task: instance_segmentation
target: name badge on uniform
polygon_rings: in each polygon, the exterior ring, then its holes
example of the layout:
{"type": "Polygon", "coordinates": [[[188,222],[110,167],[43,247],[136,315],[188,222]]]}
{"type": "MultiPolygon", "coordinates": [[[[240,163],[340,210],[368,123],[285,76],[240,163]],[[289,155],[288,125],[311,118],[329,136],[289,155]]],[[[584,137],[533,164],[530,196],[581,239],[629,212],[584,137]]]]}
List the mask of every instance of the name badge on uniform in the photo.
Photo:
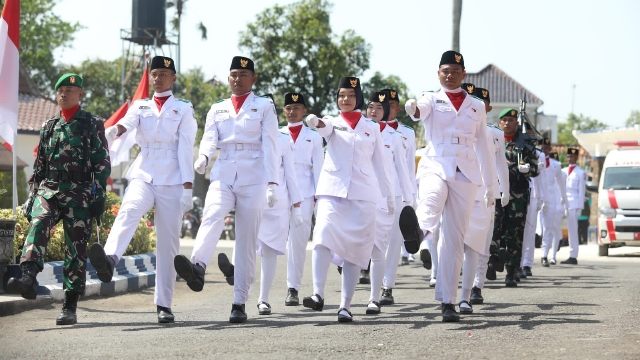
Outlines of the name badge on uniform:
{"type": "Polygon", "coordinates": [[[446,101],[437,99],[436,102],[437,103],[446,103],[446,101]]]}
{"type": "Polygon", "coordinates": [[[339,127],[334,125],[333,128],[336,130],[342,131],[346,131],[348,129],[345,127],[339,127]]]}
{"type": "Polygon", "coordinates": [[[230,111],[228,110],[216,110],[216,114],[219,113],[227,113],[230,111]]]}
{"type": "Polygon", "coordinates": [[[150,109],[150,107],[145,105],[141,105],[140,107],[139,105],[139,109],[150,109]]]}

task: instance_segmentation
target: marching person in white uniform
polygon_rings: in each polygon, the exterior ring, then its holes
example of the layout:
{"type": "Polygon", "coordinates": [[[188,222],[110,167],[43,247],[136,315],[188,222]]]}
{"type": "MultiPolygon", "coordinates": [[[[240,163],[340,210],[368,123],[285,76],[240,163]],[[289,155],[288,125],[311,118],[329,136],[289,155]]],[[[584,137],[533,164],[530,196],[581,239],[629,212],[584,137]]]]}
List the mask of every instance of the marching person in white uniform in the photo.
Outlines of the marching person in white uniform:
{"type": "MultiPolygon", "coordinates": [[[[389,92],[389,120],[386,121],[386,126],[394,129],[399,132],[403,142],[403,148],[405,153],[407,172],[411,180],[411,190],[414,204],[417,198],[417,188],[415,178],[416,169],[415,162],[416,145],[415,136],[415,131],[410,127],[399,123],[396,117],[398,113],[401,109],[399,93],[394,89],[387,88],[382,90],[389,92]]],[[[380,299],[380,305],[390,305],[394,303],[392,290],[395,286],[398,264],[398,260],[400,253],[404,248],[403,240],[398,221],[401,212],[397,210],[394,222],[392,225],[389,236],[389,244],[386,251],[385,258],[386,266],[382,286],[382,293],[380,299]]],[[[407,263],[410,259],[410,254],[402,252],[402,258],[407,257],[407,263]]],[[[401,203],[397,202],[397,209],[400,209],[401,203]]]]}
{"type": "MultiPolygon", "coordinates": [[[[401,134],[384,121],[388,120],[391,94],[387,91],[378,91],[370,94],[366,112],[368,118],[379,122],[380,131],[384,145],[383,149],[386,166],[389,171],[392,189],[395,196],[395,209],[400,209],[406,206],[413,206],[413,181],[407,170],[405,146],[401,134]]],[[[380,299],[380,292],[386,268],[386,256],[394,227],[397,227],[399,232],[399,210],[392,214],[387,210],[386,198],[380,197],[376,211],[375,238],[374,246],[371,255],[370,277],[371,283],[371,290],[370,297],[366,312],[368,314],[379,314],[381,306],[380,299]]],[[[395,259],[391,260],[396,264],[398,263],[397,254],[395,259]]],[[[400,249],[400,244],[395,244],[395,248],[400,249]]]]}
{"type": "Polygon", "coordinates": [[[546,202],[541,212],[542,216],[542,254],[541,263],[543,267],[549,267],[551,263],[556,264],[556,254],[562,235],[560,230],[562,215],[558,210],[567,206],[566,180],[562,171],[560,162],[553,158],[553,153],[550,152],[550,138],[544,138],[542,149],[545,154],[545,165],[544,190],[546,193],[546,202]],[[551,262],[548,258],[550,254],[551,262]]]}
{"type": "Polygon", "coordinates": [[[285,94],[284,105],[284,113],[288,123],[281,131],[290,135],[290,142],[293,149],[293,159],[298,187],[303,198],[300,208],[303,222],[300,226],[295,226],[295,218],[291,218],[287,248],[287,284],[288,290],[285,302],[286,306],[299,306],[299,297],[298,293],[302,283],[306,254],[306,249],[311,233],[311,229],[315,200],[314,196],[320,175],[324,158],[323,140],[317,132],[304,125],[302,120],[306,112],[306,104],[303,94],[289,92],[285,94]]]}
{"type": "Polygon", "coordinates": [[[579,154],[579,148],[569,147],[567,150],[567,159],[569,166],[561,170],[566,176],[566,191],[568,207],[567,214],[567,222],[570,257],[566,260],[562,261],[561,264],[578,265],[577,259],[579,248],[578,221],[578,217],[584,207],[585,194],[586,188],[586,181],[587,177],[585,171],[578,166],[577,162],[579,154]]]}
{"type": "Polygon", "coordinates": [[[176,274],[172,264],[173,259],[179,252],[179,234],[183,214],[192,208],[192,186],[194,175],[192,168],[193,158],[193,148],[197,127],[191,102],[173,97],[171,89],[176,80],[174,61],[169,57],[157,56],[151,60],[150,75],[155,93],[153,99],[136,101],[129,108],[125,116],[114,126],[107,129],[106,136],[110,144],[118,135],[132,136],[135,131],[136,142],[141,146],[141,152],[128,170],[126,177],[129,181],[120,209],[110,232],[104,248],[95,242],[90,249],[90,260],[97,272],[98,278],[103,282],[111,282],[115,266],[126,250],[142,217],[155,206],[156,248],[156,282],[154,297],[159,323],[174,323],[174,317],[171,308],[176,278],[176,274]]]}
{"type": "Polygon", "coordinates": [[[361,269],[367,269],[374,245],[377,201],[381,196],[387,198],[387,211],[393,215],[395,208],[395,199],[392,195],[389,172],[385,166],[384,153],[384,145],[378,125],[362,115],[363,97],[359,79],[354,77],[344,77],[340,79],[336,101],[341,113],[335,117],[324,116],[321,120],[311,113],[306,120],[309,127],[318,129],[318,133],[327,141],[327,150],[316,192],[317,202],[316,223],[313,234],[313,252],[312,259],[313,281],[313,295],[304,298],[302,303],[305,307],[321,311],[324,305],[324,290],[328,271],[331,261],[342,268],[342,293],[338,317],[338,322],[351,322],[353,318],[350,311],[351,303],[361,269]]]}
{"type": "Polygon", "coordinates": [[[420,161],[425,163],[425,171],[420,180],[417,213],[420,225],[427,238],[433,237],[433,232],[441,220],[441,236],[438,247],[438,280],[435,287],[435,299],[441,302],[443,321],[459,321],[460,317],[453,304],[457,301],[457,290],[463,259],[464,238],[473,206],[476,192],[479,186],[484,185],[488,188],[484,195],[485,206],[493,206],[494,198],[492,189],[494,176],[490,171],[492,166],[486,139],[486,115],[484,103],[477,98],[467,95],[460,87],[466,73],[462,55],[454,51],[446,51],[441,58],[438,75],[442,88],[438,93],[426,93],[419,101],[411,99],[406,102],[405,107],[414,120],[422,120],[425,130],[425,140],[429,145],[420,161]]]}
{"type": "Polygon", "coordinates": [[[271,100],[254,95],[251,90],[257,79],[252,59],[237,56],[232,59],[228,80],[233,97],[214,103],[207,115],[204,133],[200,146],[199,155],[193,167],[201,175],[218,147],[220,151],[210,174],[211,183],[206,196],[202,223],[199,229],[190,259],[182,255],[175,256],[174,265],[178,274],[193,291],[202,291],[205,269],[213,254],[223,229],[225,216],[235,207],[236,227],[234,282],[234,298],[229,319],[230,323],[242,323],[247,321],[245,306],[251,286],[255,278],[255,262],[258,233],[266,201],[269,208],[277,204],[278,164],[277,160],[278,122],[274,106],[271,100]]]}

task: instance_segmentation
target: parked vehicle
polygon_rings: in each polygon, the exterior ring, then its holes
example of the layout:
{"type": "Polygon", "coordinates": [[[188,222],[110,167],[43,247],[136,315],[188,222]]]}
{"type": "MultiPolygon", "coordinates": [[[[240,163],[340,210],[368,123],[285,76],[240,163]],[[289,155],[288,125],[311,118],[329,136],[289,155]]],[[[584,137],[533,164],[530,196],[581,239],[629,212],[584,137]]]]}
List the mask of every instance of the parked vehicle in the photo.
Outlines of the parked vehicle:
{"type": "Polygon", "coordinates": [[[236,236],[235,231],[235,209],[234,209],[229,212],[229,214],[225,217],[224,222],[224,230],[225,238],[229,239],[230,240],[235,240],[236,236]]]}
{"type": "Polygon", "coordinates": [[[198,197],[193,197],[193,208],[184,214],[180,234],[180,238],[184,238],[188,234],[191,238],[195,238],[199,229],[202,219],[203,206],[202,200],[198,197]]]}

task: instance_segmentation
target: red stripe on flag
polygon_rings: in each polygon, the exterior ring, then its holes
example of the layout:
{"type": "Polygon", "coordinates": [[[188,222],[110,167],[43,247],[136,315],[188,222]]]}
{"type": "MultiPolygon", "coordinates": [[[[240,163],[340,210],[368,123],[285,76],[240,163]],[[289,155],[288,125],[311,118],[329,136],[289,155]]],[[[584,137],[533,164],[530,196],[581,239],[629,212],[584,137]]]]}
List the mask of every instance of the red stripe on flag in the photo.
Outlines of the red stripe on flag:
{"type": "Polygon", "coordinates": [[[4,6],[2,13],[2,18],[7,22],[8,28],[8,37],[13,43],[18,50],[19,48],[19,31],[20,9],[20,0],[6,0],[4,6]]]}
{"type": "MultiPolygon", "coordinates": [[[[149,82],[148,65],[148,61],[137,89],[132,99],[131,100],[131,104],[137,100],[149,98],[149,82]]],[[[125,103],[109,118],[104,122],[104,127],[107,128],[117,124],[119,120],[125,116],[128,109],[128,103],[125,103]]]]}
{"type": "Polygon", "coordinates": [[[5,142],[4,145],[4,147],[8,149],[8,150],[12,152],[12,148],[11,144],[10,144],[7,142],[5,142]]]}
{"type": "Polygon", "coordinates": [[[615,190],[611,189],[609,189],[608,192],[608,198],[610,205],[611,208],[615,209],[619,208],[618,207],[617,201],[615,195],[615,190]]]}
{"type": "Polygon", "coordinates": [[[612,241],[616,240],[615,228],[614,227],[613,223],[613,219],[607,219],[606,221],[607,231],[609,235],[609,239],[612,241]]]}

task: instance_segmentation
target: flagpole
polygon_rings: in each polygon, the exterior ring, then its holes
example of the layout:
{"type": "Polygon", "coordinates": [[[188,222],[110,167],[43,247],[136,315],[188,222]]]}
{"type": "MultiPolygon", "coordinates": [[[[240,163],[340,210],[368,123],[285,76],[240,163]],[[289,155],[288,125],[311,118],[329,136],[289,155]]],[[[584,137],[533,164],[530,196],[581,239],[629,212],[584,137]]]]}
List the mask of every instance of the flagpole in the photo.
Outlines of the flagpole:
{"type": "MultiPolygon", "coordinates": [[[[13,159],[12,170],[13,174],[12,181],[12,186],[13,190],[12,199],[13,218],[17,220],[16,211],[18,199],[17,196],[17,171],[16,167],[17,161],[17,154],[16,156],[17,148],[17,131],[13,133],[14,137],[12,152],[13,159]]],[[[16,256],[15,249],[15,245],[12,252],[13,254],[11,262],[13,264],[15,261],[16,256]]],[[[14,236],[14,242],[15,240],[15,234],[14,236]]]]}

